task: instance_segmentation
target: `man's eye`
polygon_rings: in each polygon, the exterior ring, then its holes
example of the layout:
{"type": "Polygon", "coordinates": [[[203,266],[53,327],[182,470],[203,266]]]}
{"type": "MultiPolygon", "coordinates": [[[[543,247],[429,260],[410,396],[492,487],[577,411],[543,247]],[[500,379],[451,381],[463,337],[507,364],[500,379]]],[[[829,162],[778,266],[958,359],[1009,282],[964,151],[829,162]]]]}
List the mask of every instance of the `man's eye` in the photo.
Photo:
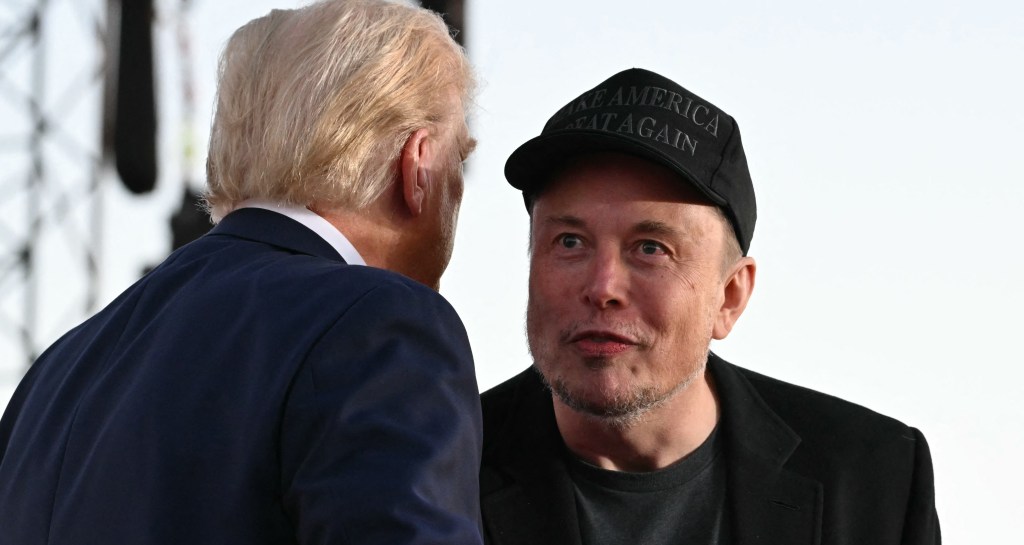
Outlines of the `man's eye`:
{"type": "Polygon", "coordinates": [[[657,255],[664,252],[664,247],[659,243],[652,241],[644,241],[640,243],[640,249],[643,254],[648,255],[657,255]]]}
{"type": "Polygon", "coordinates": [[[578,248],[582,242],[579,237],[575,235],[571,235],[567,234],[561,236],[559,241],[561,245],[565,248],[571,249],[578,248]]]}

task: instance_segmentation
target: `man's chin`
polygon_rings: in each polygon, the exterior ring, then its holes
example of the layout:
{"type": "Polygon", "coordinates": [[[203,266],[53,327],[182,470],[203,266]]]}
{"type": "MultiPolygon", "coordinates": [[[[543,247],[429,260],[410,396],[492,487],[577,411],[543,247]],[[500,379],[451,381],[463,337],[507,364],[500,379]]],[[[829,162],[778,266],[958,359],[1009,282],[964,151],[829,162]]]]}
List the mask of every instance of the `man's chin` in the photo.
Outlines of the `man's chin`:
{"type": "Polygon", "coordinates": [[[556,379],[548,382],[548,387],[561,403],[579,414],[609,422],[626,421],[632,422],[664,402],[663,396],[653,388],[634,388],[625,390],[602,388],[576,388],[569,385],[567,381],[556,379]]]}

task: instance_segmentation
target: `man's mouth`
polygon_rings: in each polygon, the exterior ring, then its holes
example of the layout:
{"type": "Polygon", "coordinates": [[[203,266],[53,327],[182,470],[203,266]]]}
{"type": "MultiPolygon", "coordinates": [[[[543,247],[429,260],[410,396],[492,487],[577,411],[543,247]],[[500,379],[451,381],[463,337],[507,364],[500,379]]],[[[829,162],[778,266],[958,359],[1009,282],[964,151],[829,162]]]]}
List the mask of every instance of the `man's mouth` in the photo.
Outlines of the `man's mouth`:
{"type": "Polygon", "coordinates": [[[606,331],[591,330],[578,332],[569,339],[570,344],[586,357],[606,357],[619,354],[636,346],[637,342],[631,338],[606,331]]]}

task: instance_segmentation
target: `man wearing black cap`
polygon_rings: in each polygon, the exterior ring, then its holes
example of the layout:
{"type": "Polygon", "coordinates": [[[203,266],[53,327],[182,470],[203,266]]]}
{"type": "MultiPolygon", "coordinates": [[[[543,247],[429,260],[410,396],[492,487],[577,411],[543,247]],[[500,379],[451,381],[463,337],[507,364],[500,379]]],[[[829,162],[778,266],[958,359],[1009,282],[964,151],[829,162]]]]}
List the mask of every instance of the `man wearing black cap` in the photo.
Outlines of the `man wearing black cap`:
{"type": "Polygon", "coordinates": [[[491,544],[907,544],[940,543],[930,457],[924,437],[915,429],[864,408],[734,366],[709,352],[710,340],[725,338],[744,310],[754,285],[756,263],[747,255],[756,218],[754,193],[736,121],[708,102],[658,74],[634,68],[615,75],[558,110],[539,135],[516,150],[506,163],[506,179],[523,193],[531,218],[531,261],[527,332],[535,366],[483,395],[485,440],[481,481],[485,534],[491,544]]]}

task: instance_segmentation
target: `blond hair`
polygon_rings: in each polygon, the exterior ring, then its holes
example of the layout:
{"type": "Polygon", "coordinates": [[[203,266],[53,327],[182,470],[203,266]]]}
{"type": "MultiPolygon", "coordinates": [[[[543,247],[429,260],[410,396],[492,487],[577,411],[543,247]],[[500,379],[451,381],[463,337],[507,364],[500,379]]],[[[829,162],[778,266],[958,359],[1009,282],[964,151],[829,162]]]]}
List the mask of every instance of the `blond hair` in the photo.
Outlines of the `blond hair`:
{"type": "Polygon", "coordinates": [[[450,112],[452,91],[467,105],[474,79],[462,48],[453,41],[442,19],[428,10],[381,0],[327,0],[295,10],[276,10],[243,26],[232,35],[220,59],[218,97],[211,132],[207,170],[206,204],[216,222],[245,198],[261,198],[294,205],[318,204],[339,209],[360,209],[377,199],[393,181],[398,155],[408,136],[420,128],[436,127],[462,112],[450,112]]]}

